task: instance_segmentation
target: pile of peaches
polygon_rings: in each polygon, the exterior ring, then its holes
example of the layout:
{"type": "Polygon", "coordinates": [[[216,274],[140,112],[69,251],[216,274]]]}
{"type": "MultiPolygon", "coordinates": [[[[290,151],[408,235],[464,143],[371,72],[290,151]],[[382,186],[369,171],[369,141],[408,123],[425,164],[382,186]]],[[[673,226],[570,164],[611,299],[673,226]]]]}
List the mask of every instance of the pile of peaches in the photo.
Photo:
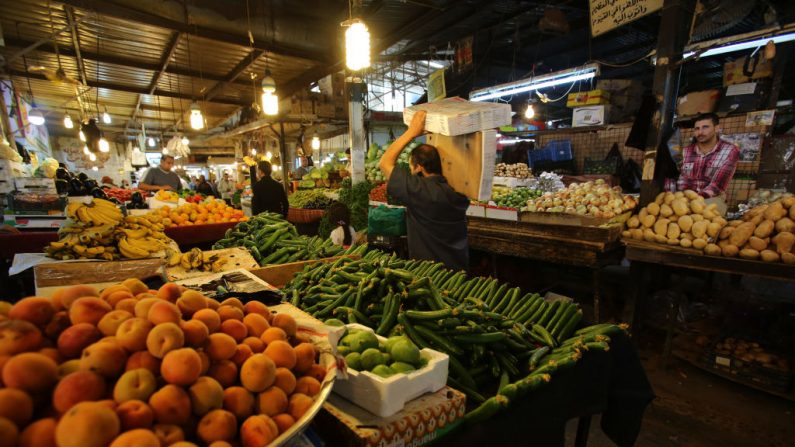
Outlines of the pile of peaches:
{"type": "Polygon", "coordinates": [[[272,313],[267,306],[254,300],[244,304],[234,297],[221,302],[170,282],[153,291],[135,278],[99,291],[90,286],[78,285],[60,289],[50,298],[28,297],[13,304],[0,301],[0,446],[117,447],[146,447],[206,445],[217,447],[234,445],[266,446],[292,426],[312,405],[327,371],[317,363],[317,350],[305,335],[298,333],[295,319],[284,313],[272,313]]]}

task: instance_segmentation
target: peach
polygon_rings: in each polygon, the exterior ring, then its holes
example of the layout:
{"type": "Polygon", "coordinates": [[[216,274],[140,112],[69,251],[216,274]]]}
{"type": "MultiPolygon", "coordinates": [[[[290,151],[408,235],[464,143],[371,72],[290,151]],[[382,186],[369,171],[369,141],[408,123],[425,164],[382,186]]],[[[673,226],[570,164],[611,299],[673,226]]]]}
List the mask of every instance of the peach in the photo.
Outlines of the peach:
{"type": "Polygon", "coordinates": [[[114,309],[117,310],[123,310],[128,312],[134,315],[135,313],[135,307],[138,301],[134,298],[127,298],[122,300],[115,304],[114,309]]]}
{"type": "Polygon", "coordinates": [[[207,345],[204,351],[207,353],[211,360],[223,360],[230,359],[235,355],[237,343],[234,338],[227,334],[223,333],[214,333],[209,335],[207,345]]]}
{"type": "MultiPolygon", "coordinates": [[[[167,447],[200,447],[196,444],[188,441],[179,441],[171,444],[167,447]]],[[[230,447],[232,447],[231,445],[230,443],[230,447]]]]}
{"type": "Polygon", "coordinates": [[[232,413],[239,419],[244,419],[253,414],[254,410],[255,400],[254,395],[244,388],[239,386],[233,386],[223,390],[223,408],[232,413]]]}
{"type": "Polygon", "coordinates": [[[104,300],[113,293],[119,291],[124,291],[134,296],[131,290],[127,287],[121,284],[110,286],[102,290],[98,296],[104,300]]]}
{"type": "Polygon", "coordinates": [[[115,335],[120,325],[125,321],[133,318],[133,314],[129,312],[121,310],[112,310],[103,316],[97,325],[97,328],[106,336],[111,336],[115,335]]]}
{"type": "MultiPolygon", "coordinates": [[[[233,447],[233,445],[226,441],[216,441],[209,444],[208,447],[233,447]]],[[[170,446],[168,447],[174,447],[174,445],[170,446]]],[[[191,447],[189,446],[183,446],[186,447],[191,447]]]]}
{"type": "Polygon", "coordinates": [[[13,355],[24,352],[35,350],[39,348],[43,340],[42,334],[36,326],[29,322],[21,320],[7,320],[0,322],[0,355],[13,355]]]}
{"type": "Polygon", "coordinates": [[[238,375],[238,368],[231,360],[221,360],[212,363],[208,371],[208,375],[218,381],[225,388],[233,385],[237,381],[238,375]]]}
{"type": "Polygon", "coordinates": [[[312,397],[319,393],[321,387],[321,383],[314,378],[309,376],[305,376],[298,379],[296,383],[295,392],[303,394],[312,397]]]}
{"type": "Polygon", "coordinates": [[[56,362],[44,355],[39,353],[21,353],[10,358],[5,364],[2,371],[2,380],[5,386],[11,388],[16,388],[33,394],[50,390],[54,385],[58,378],[58,368],[56,362]]]}
{"type": "Polygon", "coordinates": [[[110,444],[110,447],[159,447],[161,446],[159,438],[150,430],[141,428],[128,431],[121,434],[110,444]]]}
{"type": "Polygon", "coordinates": [[[62,309],[68,309],[75,300],[82,297],[90,296],[99,297],[100,295],[96,288],[86,285],[76,285],[58,289],[53,293],[52,300],[53,307],[59,310],[62,309]]]}
{"type": "Polygon", "coordinates": [[[190,417],[191,411],[191,401],[186,391],[176,385],[168,384],[158,390],[149,397],[149,404],[157,422],[163,424],[172,424],[181,425],[187,423],[190,417]]]}
{"type": "Polygon", "coordinates": [[[254,415],[247,418],[243,423],[240,429],[240,436],[241,442],[244,447],[261,446],[265,446],[269,444],[278,437],[279,434],[277,425],[271,418],[265,415],[254,415]]]}
{"type": "Polygon", "coordinates": [[[289,398],[288,408],[288,412],[297,422],[300,418],[310,409],[314,402],[312,398],[304,394],[299,393],[295,393],[289,398]]]}
{"type": "Polygon", "coordinates": [[[291,370],[283,367],[276,368],[276,376],[274,386],[281,388],[285,392],[286,396],[292,394],[296,387],[297,380],[291,370]]]}
{"type": "Polygon", "coordinates": [[[322,382],[325,378],[326,374],[326,370],[319,364],[315,363],[310,367],[309,371],[307,371],[305,375],[315,378],[318,382],[322,382]]]}
{"type": "Polygon", "coordinates": [[[113,398],[115,402],[120,404],[132,400],[147,401],[157,388],[157,380],[154,374],[146,368],[139,368],[124,372],[114,385],[113,398]]]}
{"type": "Polygon", "coordinates": [[[295,423],[295,419],[291,415],[286,413],[280,414],[272,417],[278,428],[280,433],[283,433],[289,429],[295,423]]]}
{"type": "Polygon", "coordinates": [[[209,336],[209,331],[206,325],[199,320],[193,319],[191,320],[181,322],[181,327],[185,336],[185,341],[188,346],[197,347],[202,347],[209,336]]]}
{"type": "Polygon", "coordinates": [[[208,376],[203,376],[198,378],[194,384],[190,386],[188,391],[191,402],[193,414],[201,416],[213,410],[222,408],[224,397],[224,390],[219,382],[208,376]]]}
{"type": "Polygon", "coordinates": [[[61,333],[72,326],[69,316],[67,311],[58,311],[53,316],[49,323],[44,328],[44,334],[48,339],[57,340],[61,333]]]}
{"type": "Polygon", "coordinates": [[[162,359],[160,371],[164,380],[169,383],[182,386],[187,386],[193,384],[199,377],[202,367],[201,359],[196,351],[190,348],[180,348],[168,352],[162,359]]]}
{"type": "Polygon", "coordinates": [[[223,306],[228,306],[233,307],[238,309],[242,312],[244,309],[244,305],[241,300],[237,298],[232,297],[226,299],[220,303],[222,307],[223,306]]]}
{"type": "Polygon", "coordinates": [[[161,301],[163,301],[157,298],[146,298],[137,300],[135,307],[135,316],[139,318],[148,319],[148,314],[151,307],[156,303],[161,301]]]}
{"type": "Polygon", "coordinates": [[[56,447],[55,434],[57,422],[54,418],[44,418],[36,421],[27,426],[22,432],[19,437],[19,447],[56,447]]]}
{"type": "Polygon", "coordinates": [[[276,327],[271,327],[265,330],[261,336],[261,340],[267,345],[275,341],[279,340],[287,342],[288,338],[286,333],[283,329],[276,327]]]}
{"type": "Polygon", "coordinates": [[[37,326],[42,327],[49,323],[56,311],[49,298],[37,297],[28,297],[20,300],[11,307],[7,316],[11,319],[24,320],[32,323],[37,326]]]}
{"type": "Polygon", "coordinates": [[[286,393],[281,388],[273,386],[258,395],[257,400],[257,408],[259,414],[265,414],[269,416],[274,416],[286,411],[288,404],[288,398],[286,393]]]}
{"type": "Polygon", "coordinates": [[[0,446],[5,447],[13,447],[17,445],[17,441],[19,437],[19,432],[17,426],[12,422],[6,418],[0,417],[0,446]]]}
{"type": "Polygon", "coordinates": [[[161,446],[171,446],[178,442],[182,442],[185,438],[183,430],[179,426],[171,424],[158,424],[154,426],[153,431],[160,441],[161,446]]]}
{"type": "Polygon", "coordinates": [[[102,335],[100,331],[94,326],[88,323],[79,323],[64,330],[59,336],[57,340],[57,344],[60,354],[66,358],[73,358],[77,357],[82,353],[83,349],[100,339],[102,335]]]}
{"type": "Polygon", "coordinates": [[[199,292],[192,290],[186,290],[176,301],[177,306],[184,316],[192,316],[194,313],[207,307],[207,298],[199,292]]]}
{"type": "Polygon", "coordinates": [[[156,294],[156,290],[155,293],[147,292],[142,293],[138,294],[135,295],[135,299],[139,301],[145,299],[159,299],[156,294]]]}
{"type": "Polygon", "coordinates": [[[137,400],[130,400],[120,404],[116,409],[116,413],[120,420],[122,430],[126,431],[136,428],[150,428],[154,421],[154,415],[151,409],[145,402],[137,400]]]}
{"type": "Polygon", "coordinates": [[[210,333],[216,332],[220,326],[221,322],[220,317],[216,311],[209,309],[202,309],[193,314],[192,318],[200,321],[206,325],[210,333]]]}
{"type": "Polygon", "coordinates": [[[253,355],[253,352],[249,346],[244,344],[237,345],[235,354],[231,360],[239,367],[250,357],[253,355]]]}
{"type": "Polygon", "coordinates": [[[59,352],[56,348],[48,347],[39,350],[38,352],[50,358],[56,362],[56,364],[60,364],[63,360],[63,359],[59,352]]]}
{"type": "Polygon", "coordinates": [[[297,333],[292,337],[290,338],[290,342],[293,347],[297,346],[303,343],[311,343],[312,342],[308,334],[302,333],[297,333]]]}
{"type": "Polygon", "coordinates": [[[150,322],[145,319],[137,317],[132,317],[121,322],[118,327],[115,335],[119,344],[130,352],[135,352],[145,350],[147,337],[153,326],[150,322]]]}
{"type": "Polygon", "coordinates": [[[126,299],[132,299],[136,301],[138,300],[130,293],[124,290],[120,290],[109,294],[105,299],[108,304],[115,308],[118,304],[120,302],[126,299]]]}
{"type": "Polygon", "coordinates": [[[272,317],[271,313],[268,307],[264,303],[257,301],[252,300],[245,303],[244,307],[244,311],[247,315],[250,314],[257,314],[264,317],[268,323],[272,317]]]}
{"type": "Polygon", "coordinates": [[[80,369],[93,371],[107,378],[115,378],[119,376],[124,369],[126,363],[127,357],[126,351],[116,341],[100,341],[91,345],[84,349],[81,358],[80,369]]]}
{"type": "Polygon", "coordinates": [[[221,409],[217,409],[211,411],[202,417],[197,428],[197,433],[200,439],[207,443],[222,440],[230,440],[235,437],[237,430],[237,421],[234,415],[230,412],[221,409]]]}
{"type": "Polygon", "coordinates": [[[120,430],[120,423],[115,411],[103,403],[95,402],[81,402],[70,408],[59,421],[56,428],[56,442],[59,447],[103,447],[108,445],[118,434],[120,430]]]}
{"type": "Polygon", "coordinates": [[[140,280],[136,278],[130,278],[123,281],[120,285],[127,287],[134,296],[140,293],[144,293],[149,292],[149,287],[144,283],[140,280]]]}
{"type": "Polygon", "coordinates": [[[217,311],[220,306],[220,302],[214,299],[208,298],[207,301],[207,308],[212,310],[217,311]]]}
{"type": "Polygon", "coordinates": [[[59,381],[53,393],[52,400],[53,406],[58,412],[63,413],[67,411],[73,406],[84,401],[93,401],[102,399],[105,395],[106,387],[104,380],[101,376],[91,371],[87,371],[81,370],[68,375],[59,381]]]}
{"type": "Polygon", "coordinates": [[[158,289],[157,294],[156,293],[157,298],[171,302],[176,302],[180,297],[182,293],[181,287],[174,283],[166,283],[158,289]]]}
{"type": "Polygon", "coordinates": [[[304,373],[308,371],[315,362],[316,352],[314,345],[310,343],[302,343],[294,347],[294,352],[296,356],[296,363],[294,369],[299,373],[304,373]]]}
{"type": "Polygon", "coordinates": [[[271,358],[277,367],[285,367],[291,370],[296,364],[297,358],[293,347],[288,342],[277,340],[269,343],[264,352],[265,355],[271,358]]]}
{"type": "Polygon", "coordinates": [[[63,378],[72,373],[76,372],[80,370],[80,358],[76,359],[72,359],[64,362],[58,365],[58,374],[59,380],[63,378]]]}
{"type": "Polygon", "coordinates": [[[158,358],[163,358],[169,351],[183,347],[184,343],[184,335],[180,327],[171,322],[157,325],[149,331],[146,340],[147,350],[154,356],[158,358]]]}
{"type": "Polygon", "coordinates": [[[240,370],[240,380],[243,386],[249,391],[258,393],[263,391],[271,386],[275,381],[276,369],[276,365],[269,357],[264,354],[255,354],[245,361],[240,370]]]}
{"type": "Polygon", "coordinates": [[[13,303],[6,301],[0,301],[0,316],[3,316],[8,317],[11,307],[13,307],[13,303]]]}
{"type": "Polygon", "coordinates": [[[201,351],[197,351],[200,357],[202,363],[201,374],[202,375],[206,375],[209,370],[211,363],[209,357],[205,352],[201,351]]]}
{"type": "Polygon", "coordinates": [[[141,368],[145,368],[154,374],[159,374],[161,360],[155,357],[147,351],[140,351],[132,354],[127,360],[125,367],[125,371],[141,368]]]}
{"type": "Polygon", "coordinates": [[[110,312],[112,308],[108,303],[97,297],[82,297],[74,301],[69,309],[69,316],[72,324],[85,323],[89,323],[95,325],[99,322],[106,313],[110,312]]]}
{"type": "Polygon", "coordinates": [[[271,322],[271,326],[279,327],[279,328],[283,329],[288,336],[291,337],[295,336],[297,329],[297,324],[295,320],[292,316],[282,313],[274,315],[271,322]]]}
{"type": "Polygon", "coordinates": [[[242,321],[231,319],[223,321],[220,327],[221,332],[231,336],[238,343],[245,339],[248,334],[248,330],[242,321]]]}
{"type": "Polygon", "coordinates": [[[20,427],[25,426],[31,418],[33,414],[33,402],[30,396],[22,390],[11,388],[0,388],[0,417],[8,419],[20,427]]]}
{"type": "Polygon", "coordinates": [[[151,305],[147,314],[147,318],[152,324],[156,325],[164,323],[179,323],[181,319],[181,313],[179,309],[175,304],[162,300],[158,300],[151,305]]]}
{"type": "Polygon", "coordinates": [[[254,313],[250,313],[244,317],[243,322],[247,330],[247,335],[250,337],[260,337],[264,331],[268,329],[270,326],[265,317],[259,314],[254,313]]]}
{"type": "Polygon", "coordinates": [[[216,310],[222,322],[231,319],[242,321],[244,317],[242,309],[237,307],[226,305],[222,305],[216,310]]]}
{"type": "Polygon", "coordinates": [[[260,339],[261,338],[255,337],[248,337],[243,340],[243,344],[248,345],[251,349],[253,353],[261,353],[265,348],[265,342],[260,339]]]}

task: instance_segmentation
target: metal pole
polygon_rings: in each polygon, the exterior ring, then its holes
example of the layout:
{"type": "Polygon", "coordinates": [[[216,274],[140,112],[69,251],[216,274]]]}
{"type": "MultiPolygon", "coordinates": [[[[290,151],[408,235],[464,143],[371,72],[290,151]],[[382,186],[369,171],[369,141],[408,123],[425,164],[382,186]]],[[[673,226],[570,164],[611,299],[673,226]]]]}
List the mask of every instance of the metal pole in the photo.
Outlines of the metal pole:
{"type": "Polygon", "coordinates": [[[361,78],[357,78],[351,77],[346,80],[349,104],[349,135],[351,151],[352,183],[355,184],[365,180],[365,163],[366,143],[364,123],[364,115],[363,104],[366,92],[366,85],[361,78]]]}
{"type": "Polygon", "coordinates": [[[287,159],[287,151],[286,147],[285,138],[284,122],[280,120],[279,124],[280,128],[279,138],[280,150],[280,157],[282,168],[282,180],[285,191],[289,193],[290,189],[290,181],[289,179],[290,171],[289,167],[290,165],[287,159]]]}

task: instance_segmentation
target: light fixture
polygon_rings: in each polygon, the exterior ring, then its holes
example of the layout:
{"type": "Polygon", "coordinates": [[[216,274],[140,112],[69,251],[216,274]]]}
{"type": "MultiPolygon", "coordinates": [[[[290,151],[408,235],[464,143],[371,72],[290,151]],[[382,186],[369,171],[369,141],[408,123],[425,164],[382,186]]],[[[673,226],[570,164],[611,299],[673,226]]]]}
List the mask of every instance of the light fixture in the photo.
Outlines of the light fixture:
{"type": "Polygon", "coordinates": [[[723,46],[715,46],[717,42],[703,42],[689,47],[682,57],[687,58],[696,55],[699,50],[706,50],[697,56],[700,58],[757,48],[765,45],[771,41],[775,44],[793,41],[795,40],[795,31],[775,36],[758,38],[742,42],[731,43],[723,46]]]}
{"type": "Polygon", "coordinates": [[[256,155],[257,153],[257,152],[256,148],[251,148],[251,155],[256,155]]]}
{"type": "Polygon", "coordinates": [[[97,158],[95,154],[93,153],[89,153],[89,160],[93,162],[94,160],[95,162],[97,158]]]}
{"type": "Polygon", "coordinates": [[[197,102],[193,102],[190,107],[191,114],[190,115],[190,122],[191,128],[195,130],[201,130],[204,126],[204,119],[201,112],[200,108],[197,102]]]}
{"type": "Polygon", "coordinates": [[[427,63],[429,66],[430,67],[438,69],[444,68],[445,67],[444,65],[434,61],[427,61],[427,63]]]}
{"type": "Polygon", "coordinates": [[[74,126],[74,124],[72,120],[70,115],[67,113],[64,117],[64,122],[63,120],[64,127],[68,129],[72,129],[74,126]]]}
{"type": "Polygon", "coordinates": [[[96,166],[92,166],[92,171],[96,171],[95,172],[99,170],[100,169],[96,166]]]}
{"type": "Polygon", "coordinates": [[[106,153],[110,151],[110,148],[109,143],[106,138],[102,137],[99,141],[99,150],[102,152],[106,153]]]}
{"type": "Polygon", "coordinates": [[[262,93],[261,98],[263,112],[267,115],[278,115],[278,96],[276,93],[276,87],[274,79],[272,78],[270,70],[266,69],[261,84],[262,93]]]}
{"type": "Polygon", "coordinates": [[[312,138],[311,143],[311,147],[313,150],[317,150],[320,149],[320,140],[317,134],[315,134],[312,138]]]}
{"type": "Polygon", "coordinates": [[[104,124],[110,124],[112,123],[112,119],[107,110],[107,108],[106,106],[104,112],[102,116],[102,120],[104,124]]]}
{"type": "Polygon", "coordinates": [[[155,147],[156,143],[154,138],[153,137],[149,137],[147,141],[148,146],[151,147],[155,147]]]}
{"type": "Polygon", "coordinates": [[[265,157],[266,161],[270,161],[272,159],[273,155],[271,151],[267,151],[265,155],[265,157]]]}
{"type": "Polygon", "coordinates": [[[81,142],[86,142],[86,137],[84,132],[82,131],[84,130],[80,130],[78,135],[81,142]]]}
{"type": "Polygon", "coordinates": [[[84,145],[83,149],[83,153],[86,155],[88,155],[92,153],[89,150],[87,145],[84,145]]]}
{"type": "Polygon", "coordinates": [[[181,140],[181,143],[186,146],[188,146],[190,144],[190,140],[185,136],[183,136],[181,140]]]}
{"type": "Polygon", "coordinates": [[[162,150],[162,154],[164,155],[168,155],[169,152],[167,148],[164,147],[162,150]]]}
{"type": "Polygon", "coordinates": [[[45,124],[45,118],[43,114],[34,106],[28,114],[28,120],[32,125],[40,126],[45,124]]]}
{"type": "Polygon", "coordinates": [[[532,104],[528,104],[524,114],[524,117],[529,120],[533,118],[535,116],[535,112],[534,108],[532,104]]]}
{"type": "Polygon", "coordinates": [[[352,19],[343,23],[342,26],[349,26],[345,33],[346,53],[346,66],[353,71],[358,71],[370,66],[371,62],[370,57],[370,34],[365,24],[360,19],[352,19]]]}
{"type": "Polygon", "coordinates": [[[485,101],[502,97],[555,86],[595,78],[600,72],[599,65],[595,63],[574,68],[532,77],[495,86],[476,90],[470,93],[469,98],[472,101],[485,101]]]}

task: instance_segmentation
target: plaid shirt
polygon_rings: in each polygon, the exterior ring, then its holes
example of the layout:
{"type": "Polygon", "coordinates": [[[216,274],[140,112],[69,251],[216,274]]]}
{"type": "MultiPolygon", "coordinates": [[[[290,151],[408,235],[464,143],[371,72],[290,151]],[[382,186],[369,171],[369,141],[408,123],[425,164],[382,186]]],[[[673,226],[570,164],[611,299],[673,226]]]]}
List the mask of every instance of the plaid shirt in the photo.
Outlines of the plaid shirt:
{"type": "Polygon", "coordinates": [[[684,148],[682,162],[680,166],[680,179],[666,179],[666,189],[670,191],[681,191],[690,189],[707,198],[715,197],[724,193],[734,174],[739,157],[739,149],[731,143],[718,139],[716,147],[706,154],[702,155],[699,151],[696,143],[684,148]]]}

